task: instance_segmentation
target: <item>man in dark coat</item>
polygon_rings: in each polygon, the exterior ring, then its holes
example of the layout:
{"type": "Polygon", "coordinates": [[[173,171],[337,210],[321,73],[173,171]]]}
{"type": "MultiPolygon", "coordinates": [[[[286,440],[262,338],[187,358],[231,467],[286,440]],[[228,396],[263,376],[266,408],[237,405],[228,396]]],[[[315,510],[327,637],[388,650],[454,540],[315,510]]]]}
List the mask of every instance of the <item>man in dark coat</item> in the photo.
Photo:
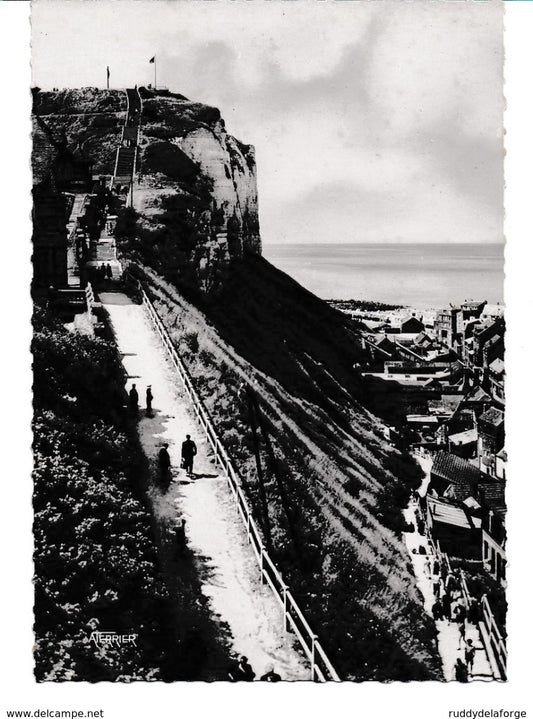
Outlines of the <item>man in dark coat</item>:
{"type": "Polygon", "coordinates": [[[265,669],[265,674],[261,676],[260,681],[277,682],[281,681],[281,676],[274,671],[274,665],[268,665],[265,669]]]}
{"type": "Polygon", "coordinates": [[[153,416],[152,415],[152,405],[153,395],[151,390],[151,386],[150,384],[147,388],[146,393],[146,415],[149,417],[153,416]]]}
{"type": "Polygon", "coordinates": [[[183,468],[187,471],[187,476],[191,476],[193,472],[193,466],[194,458],[197,453],[197,448],[193,440],[191,440],[190,435],[186,435],[186,440],[183,442],[181,454],[183,468]]]}
{"type": "Polygon", "coordinates": [[[168,451],[168,444],[165,443],[159,451],[158,456],[160,475],[160,482],[163,487],[168,487],[170,483],[170,465],[171,467],[170,457],[168,451]]]}
{"type": "Polygon", "coordinates": [[[106,265],[106,278],[108,279],[112,279],[112,269],[110,264],[108,262],[106,265]]]}
{"type": "Polygon", "coordinates": [[[442,620],[443,616],[443,609],[441,604],[439,600],[437,600],[434,604],[432,608],[432,614],[435,621],[437,621],[442,620]]]}
{"type": "Polygon", "coordinates": [[[233,681],[253,681],[255,677],[255,673],[252,668],[245,656],[241,656],[238,661],[236,665],[230,670],[229,675],[229,679],[233,681]]]}
{"type": "Polygon", "coordinates": [[[441,603],[444,617],[449,620],[451,619],[451,599],[448,593],[446,592],[442,595],[441,603]]]}
{"type": "Polygon", "coordinates": [[[138,401],[139,399],[137,390],[135,384],[132,384],[132,388],[130,389],[129,396],[130,409],[136,414],[138,410],[138,401]]]}
{"type": "Polygon", "coordinates": [[[454,668],[455,672],[455,679],[460,682],[464,683],[468,682],[468,670],[466,664],[458,657],[454,668]]]}
{"type": "Polygon", "coordinates": [[[186,537],[185,528],[186,520],[182,519],[180,524],[176,526],[175,531],[176,558],[182,557],[185,551],[187,542],[186,537]]]}

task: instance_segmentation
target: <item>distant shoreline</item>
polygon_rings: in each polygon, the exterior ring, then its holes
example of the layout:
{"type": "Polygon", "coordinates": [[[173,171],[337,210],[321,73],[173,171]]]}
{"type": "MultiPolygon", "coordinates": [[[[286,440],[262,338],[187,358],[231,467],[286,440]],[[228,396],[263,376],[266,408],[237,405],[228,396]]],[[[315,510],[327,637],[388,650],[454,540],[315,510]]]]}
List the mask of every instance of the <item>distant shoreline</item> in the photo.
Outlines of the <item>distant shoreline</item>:
{"type": "Polygon", "coordinates": [[[321,299],[333,298],[346,301],[351,299],[371,303],[377,302],[429,310],[447,307],[450,303],[459,304],[466,299],[486,300],[491,305],[504,304],[504,244],[454,243],[325,243],[321,244],[280,243],[263,246],[263,257],[321,299]]]}
{"type": "Polygon", "coordinates": [[[426,242],[393,241],[367,242],[311,242],[307,243],[299,242],[262,242],[263,248],[274,247],[285,247],[292,246],[305,247],[309,248],[323,246],[334,246],[339,247],[350,246],[370,246],[374,247],[385,246],[418,246],[422,247],[429,246],[456,247],[454,246],[497,247],[505,247],[506,242],[426,242]]]}

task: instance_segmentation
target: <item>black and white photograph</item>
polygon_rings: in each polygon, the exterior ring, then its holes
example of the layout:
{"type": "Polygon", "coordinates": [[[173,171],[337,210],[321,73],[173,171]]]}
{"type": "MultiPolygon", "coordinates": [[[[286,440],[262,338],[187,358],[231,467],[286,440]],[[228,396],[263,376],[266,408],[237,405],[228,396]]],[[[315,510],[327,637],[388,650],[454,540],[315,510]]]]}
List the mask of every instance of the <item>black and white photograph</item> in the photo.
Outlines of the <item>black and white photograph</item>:
{"type": "Polygon", "coordinates": [[[503,0],[338,2],[300,1],[32,0],[31,5],[30,157],[31,265],[31,469],[25,481],[31,506],[32,682],[45,688],[52,685],[247,683],[387,685],[458,687],[464,700],[512,683],[512,643],[508,648],[509,567],[514,567],[507,481],[518,481],[506,432],[507,300],[505,257],[513,240],[504,230],[505,93],[503,0]]]}
{"type": "Polygon", "coordinates": [[[34,492],[36,677],[38,681],[312,681],[506,680],[505,394],[503,276],[503,7],[501,3],[363,3],[334,12],[318,4],[305,11],[274,5],[260,25],[243,5],[230,17],[224,7],[142,2],[36,0],[32,10],[34,492]]]}

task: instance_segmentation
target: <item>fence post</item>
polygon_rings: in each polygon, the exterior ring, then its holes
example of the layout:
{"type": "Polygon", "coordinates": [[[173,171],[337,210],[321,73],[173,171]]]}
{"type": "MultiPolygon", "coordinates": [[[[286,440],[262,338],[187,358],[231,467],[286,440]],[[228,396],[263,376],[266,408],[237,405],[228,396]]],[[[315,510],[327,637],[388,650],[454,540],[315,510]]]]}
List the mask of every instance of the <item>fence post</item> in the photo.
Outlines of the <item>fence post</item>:
{"type": "Polygon", "coordinates": [[[260,578],[261,584],[264,584],[264,573],[263,575],[264,570],[263,551],[263,546],[264,545],[260,544],[260,578]]]}
{"type": "Polygon", "coordinates": [[[250,512],[247,512],[247,535],[249,543],[251,542],[251,516],[250,512]]]}
{"type": "Polygon", "coordinates": [[[315,676],[315,644],[318,637],[314,633],[311,637],[311,680],[313,680],[314,682],[315,676]]]}
{"type": "Polygon", "coordinates": [[[284,582],[283,585],[283,610],[284,626],[284,630],[285,634],[287,632],[289,628],[288,624],[287,611],[287,586],[284,582]]]}

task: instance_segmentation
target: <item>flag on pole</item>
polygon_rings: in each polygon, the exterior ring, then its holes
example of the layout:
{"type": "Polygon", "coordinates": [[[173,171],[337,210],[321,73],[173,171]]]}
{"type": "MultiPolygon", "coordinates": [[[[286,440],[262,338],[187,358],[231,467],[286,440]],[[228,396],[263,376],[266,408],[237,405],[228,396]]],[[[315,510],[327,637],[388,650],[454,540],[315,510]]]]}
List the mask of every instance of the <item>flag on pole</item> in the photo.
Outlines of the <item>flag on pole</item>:
{"type": "Polygon", "coordinates": [[[109,89],[109,85],[110,71],[109,66],[107,66],[107,89],[109,89]]]}
{"type": "Polygon", "coordinates": [[[155,63],[155,56],[153,56],[149,61],[149,63],[155,63]]]}

